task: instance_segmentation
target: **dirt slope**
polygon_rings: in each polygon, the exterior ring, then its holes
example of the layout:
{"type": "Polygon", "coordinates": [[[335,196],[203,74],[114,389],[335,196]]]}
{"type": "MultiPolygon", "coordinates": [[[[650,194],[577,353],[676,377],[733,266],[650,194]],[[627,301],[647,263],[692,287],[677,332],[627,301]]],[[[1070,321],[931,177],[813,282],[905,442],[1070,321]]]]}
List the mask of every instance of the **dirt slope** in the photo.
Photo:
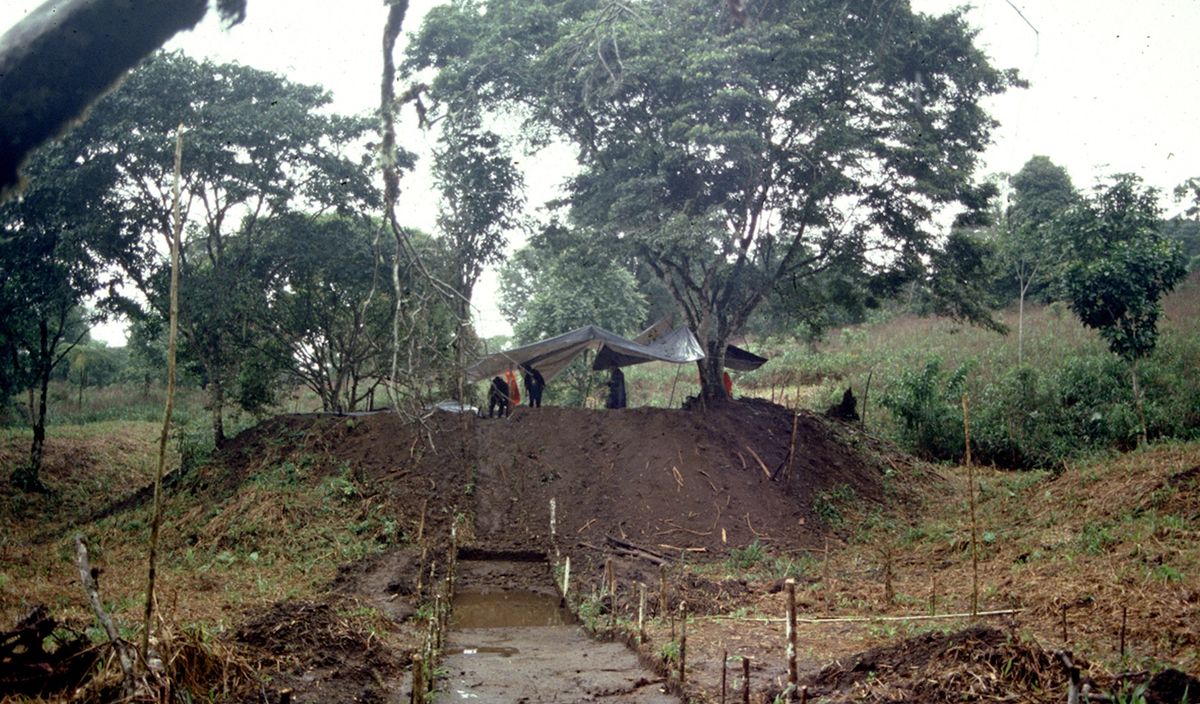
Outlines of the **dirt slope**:
{"type": "Polygon", "coordinates": [[[837,502],[883,506],[904,503],[904,488],[927,475],[923,468],[872,442],[852,427],[804,412],[796,418],[795,450],[790,469],[787,461],[792,440],[792,415],[787,409],[764,401],[721,404],[700,412],[646,408],[613,411],[520,407],[507,419],[482,419],[439,412],[416,426],[389,412],[359,417],[283,416],[254,434],[239,439],[229,456],[261,454],[264,437],[284,433],[303,434],[309,447],[337,458],[353,470],[377,481],[382,492],[410,498],[401,510],[413,521],[423,499],[428,501],[430,531],[443,532],[454,515],[475,517],[465,527],[463,543],[490,550],[549,550],[550,500],[555,500],[558,543],[602,542],[607,535],[672,553],[685,548],[713,553],[759,541],[781,551],[816,546],[831,527],[826,523],[837,502]]]}

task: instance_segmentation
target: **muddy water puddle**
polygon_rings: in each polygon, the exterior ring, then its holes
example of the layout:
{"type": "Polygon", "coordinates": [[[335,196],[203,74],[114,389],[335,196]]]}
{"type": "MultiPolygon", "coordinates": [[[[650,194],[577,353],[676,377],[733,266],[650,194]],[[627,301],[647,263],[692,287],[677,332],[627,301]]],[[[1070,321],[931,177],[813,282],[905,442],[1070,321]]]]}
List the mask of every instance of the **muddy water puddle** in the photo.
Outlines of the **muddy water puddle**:
{"type": "Polygon", "coordinates": [[[508,627],[541,627],[565,625],[573,622],[569,612],[559,606],[559,598],[552,594],[521,590],[472,589],[466,587],[455,594],[451,629],[503,628],[508,627]]]}
{"type": "Polygon", "coordinates": [[[635,655],[621,644],[592,641],[559,604],[558,596],[551,583],[549,570],[544,563],[465,562],[460,563],[460,577],[443,664],[447,677],[440,683],[436,701],[440,704],[452,702],[562,702],[601,701],[625,704],[677,704],[678,699],[665,693],[663,679],[640,666],[635,655]]]}

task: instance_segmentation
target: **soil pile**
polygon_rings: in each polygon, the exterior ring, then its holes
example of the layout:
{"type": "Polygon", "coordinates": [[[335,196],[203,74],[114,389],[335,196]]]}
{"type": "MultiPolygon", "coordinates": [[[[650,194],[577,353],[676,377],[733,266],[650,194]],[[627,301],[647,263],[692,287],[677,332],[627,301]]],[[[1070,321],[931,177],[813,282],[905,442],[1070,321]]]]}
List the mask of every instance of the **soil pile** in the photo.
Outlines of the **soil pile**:
{"type": "Polygon", "coordinates": [[[864,652],[844,663],[834,663],[802,683],[820,702],[919,702],[928,704],[965,701],[1041,702],[1065,700],[1067,677],[1052,655],[1034,643],[1024,643],[997,629],[985,626],[977,626],[953,633],[928,633],[864,652]]]}
{"type": "Polygon", "coordinates": [[[249,457],[295,453],[300,446],[335,457],[352,471],[375,481],[382,492],[407,499],[398,508],[413,525],[424,501],[428,507],[426,531],[444,534],[452,518],[465,525],[461,543],[498,551],[542,550],[581,543],[601,543],[609,537],[677,556],[681,551],[717,553],[761,541],[779,552],[816,546],[840,521],[840,511],[847,506],[884,508],[904,503],[914,482],[929,475],[918,463],[861,433],[857,426],[755,400],[710,405],[704,410],[517,408],[510,418],[492,419],[438,412],[416,424],[389,412],[355,417],[285,415],[236,440],[226,453],[228,475],[214,484],[231,491],[244,477],[249,457]],[[555,502],[555,541],[551,541],[550,500],[555,502]]]}

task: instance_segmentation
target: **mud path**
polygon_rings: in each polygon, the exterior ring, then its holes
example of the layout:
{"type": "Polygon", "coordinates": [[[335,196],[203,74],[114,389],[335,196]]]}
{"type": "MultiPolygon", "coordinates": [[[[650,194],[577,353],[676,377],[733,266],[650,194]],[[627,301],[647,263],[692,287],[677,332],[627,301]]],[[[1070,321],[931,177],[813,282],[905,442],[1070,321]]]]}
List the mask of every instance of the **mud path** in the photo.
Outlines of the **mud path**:
{"type": "Polygon", "coordinates": [[[435,701],[441,704],[464,701],[495,702],[581,702],[598,701],[625,704],[678,704],[679,699],[666,693],[664,680],[640,665],[635,655],[619,643],[602,643],[591,640],[564,610],[558,609],[558,597],[545,564],[529,562],[467,561],[459,562],[459,584],[443,666],[448,674],[439,687],[435,701]]]}

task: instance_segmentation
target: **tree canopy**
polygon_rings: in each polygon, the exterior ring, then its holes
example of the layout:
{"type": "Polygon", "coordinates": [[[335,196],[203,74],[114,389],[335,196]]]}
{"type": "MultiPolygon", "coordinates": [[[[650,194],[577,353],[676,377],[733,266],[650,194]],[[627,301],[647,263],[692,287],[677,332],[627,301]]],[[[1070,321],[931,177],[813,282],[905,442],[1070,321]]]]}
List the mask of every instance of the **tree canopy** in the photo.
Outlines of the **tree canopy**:
{"type": "Polygon", "coordinates": [[[669,289],[681,314],[705,344],[709,357],[701,366],[706,394],[720,396],[724,345],[782,278],[805,283],[848,254],[870,270],[899,268],[932,249],[931,217],[938,209],[973,200],[972,172],[994,124],[979,102],[1019,82],[1014,73],[994,69],[978,49],[961,13],[932,17],[912,12],[907,3],[857,4],[819,0],[744,3],[744,14],[725,4],[689,0],[619,3],[459,0],[431,11],[409,49],[408,70],[434,72],[429,89],[435,103],[451,113],[474,111],[508,112],[523,116],[531,141],[565,138],[577,145],[582,170],[571,186],[572,219],[643,258],[669,289]]]}

